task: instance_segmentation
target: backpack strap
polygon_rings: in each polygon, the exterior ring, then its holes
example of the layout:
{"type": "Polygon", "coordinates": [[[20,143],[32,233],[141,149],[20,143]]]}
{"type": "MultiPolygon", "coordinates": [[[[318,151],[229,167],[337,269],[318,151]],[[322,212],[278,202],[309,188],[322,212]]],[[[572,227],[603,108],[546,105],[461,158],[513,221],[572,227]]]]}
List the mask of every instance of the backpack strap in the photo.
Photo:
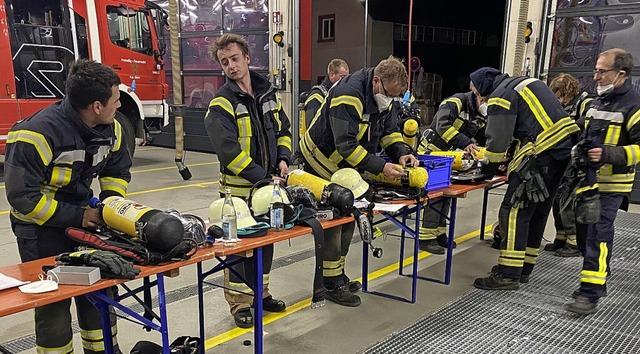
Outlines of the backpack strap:
{"type": "Polygon", "coordinates": [[[322,271],[323,265],[323,254],[322,254],[324,247],[324,231],[319,221],[315,217],[315,210],[308,208],[304,208],[297,221],[310,227],[314,238],[315,260],[315,266],[313,286],[313,294],[311,307],[312,309],[324,306],[325,302],[326,288],[325,290],[322,271]]]}

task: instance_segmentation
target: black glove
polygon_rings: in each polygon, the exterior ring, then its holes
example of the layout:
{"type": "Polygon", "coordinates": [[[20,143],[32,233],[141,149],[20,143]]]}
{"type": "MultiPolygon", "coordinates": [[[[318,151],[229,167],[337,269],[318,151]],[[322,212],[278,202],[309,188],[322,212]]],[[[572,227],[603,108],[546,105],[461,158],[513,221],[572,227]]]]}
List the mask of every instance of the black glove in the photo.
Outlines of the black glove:
{"type": "Polygon", "coordinates": [[[519,166],[513,171],[521,178],[522,182],[516,189],[510,201],[511,205],[516,208],[526,207],[529,202],[540,203],[546,200],[549,196],[544,180],[537,168],[535,156],[532,155],[524,157],[519,166]]]}
{"type": "Polygon", "coordinates": [[[576,222],[583,224],[594,224],[598,222],[601,216],[601,207],[599,191],[597,185],[589,185],[585,180],[581,180],[577,189],[580,192],[576,194],[575,205],[575,210],[576,222]]]}
{"type": "Polygon", "coordinates": [[[126,260],[112,251],[95,250],[84,250],[70,253],[63,253],[55,259],[67,265],[82,265],[98,267],[101,272],[101,276],[105,278],[116,278],[133,279],[140,273],[140,269],[133,266],[133,263],[126,260]]]}

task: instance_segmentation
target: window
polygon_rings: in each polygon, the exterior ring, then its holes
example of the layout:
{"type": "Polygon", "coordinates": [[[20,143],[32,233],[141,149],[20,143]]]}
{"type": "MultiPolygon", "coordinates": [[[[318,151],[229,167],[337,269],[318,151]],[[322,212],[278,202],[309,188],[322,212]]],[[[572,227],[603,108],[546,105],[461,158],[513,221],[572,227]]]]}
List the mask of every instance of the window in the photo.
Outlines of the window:
{"type": "Polygon", "coordinates": [[[151,56],[153,53],[153,49],[148,19],[145,13],[123,6],[116,7],[114,6],[107,6],[107,16],[110,38],[113,43],[119,46],[144,54],[151,56]]]}
{"type": "Polygon", "coordinates": [[[435,27],[433,29],[433,42],[435,43],[454,44],[455,40],[455,28],[435,27]]]}
{"type": "Polygon", "coordinates": [[[335,41],[335,14],[331,14],[329,15],[325,15],[319,16],[318,27],[318,42],[326,42],[335,41]]]}
{"type": "Polygon", "coordinates": [[[463,45],[470,45],[472,46],[476,44],[476,31],[471,30],[459,29],[456,32],[456,44],[463,45]]]}
{"type": "MultiPolygon", "coordinates": [[[[394,24],[394,40],[407,41],[408,35],[408,25],[404,24],[394,24]]],[[[421,25],[412,25],[412,41],[417,42],[425,42],[425,27],[421,25]]]]}

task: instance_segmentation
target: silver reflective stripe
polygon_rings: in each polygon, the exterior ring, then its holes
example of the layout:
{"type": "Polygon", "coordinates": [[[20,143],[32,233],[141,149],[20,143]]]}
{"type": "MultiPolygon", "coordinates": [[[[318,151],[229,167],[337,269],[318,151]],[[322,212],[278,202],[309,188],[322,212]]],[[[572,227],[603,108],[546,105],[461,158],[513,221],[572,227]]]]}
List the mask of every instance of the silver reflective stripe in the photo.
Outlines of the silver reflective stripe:
{"type": "Polygon", "coordinates": [[[524,80],[520,83],[514,88],[517,92],[520,92],[526,88],[526,86],[535,81],[537,81],[537,79],[533,78],[529,78],[524,80]]]}
{"type": "Polygon", "coordinates": [[[622,113],[620,112],[614,112],[602,111],[592,108],[588,110],[587,116],[593,117],[591,118],[596,119],[604,120],[612,122],[621,123],[624,121],[624,117],[622,113]]]}
{"type": "Polygon", "coordinates": [[[238,104],[235,111],[236,115],[245,114],[245,113],[248,114],[249,112],[246,106],[242,104],[238,104]]]}
{"type": "Polygon", "coordinates": [[[262,110],[264,114],[265,113],[271,110],[277,109],[278,105],[276,101],[274,100],[269,100],[265,102],[264,102],[262,106],[262,110]]]}
{"type": "Polygon", "coordinates": [[[92,166],[96,166],[106,158],[111,149],[111,146],[106,145],[104,146],[100,146],[97,153],[93,157],[93,162],[92,166]]]}
{"type": "Polygon", "coordinates": [[[67,151],[63,152],[57,157],[52,161],[56,164],[71,164],[75,162],[84,162],[86,152],[83,150],[73,150],[71,151],[67,151]]]}

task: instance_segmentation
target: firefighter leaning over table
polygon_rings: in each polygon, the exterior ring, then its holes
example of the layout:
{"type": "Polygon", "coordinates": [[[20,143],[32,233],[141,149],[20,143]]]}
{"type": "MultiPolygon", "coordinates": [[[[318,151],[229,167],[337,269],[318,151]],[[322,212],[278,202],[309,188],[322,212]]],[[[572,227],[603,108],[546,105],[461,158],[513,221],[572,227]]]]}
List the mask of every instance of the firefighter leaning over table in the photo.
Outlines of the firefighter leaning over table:
{"type": "MultiPolygon", "coordinates": [[[[234,34],[224,34],[211,46],[210,53],[220,63],[228,80],[217,92],[210,104],[204,122],[208,134],[220,162],[220,192],[222,197],[225,188],[229,188],[233,196],[246,199],[252,186],[263,179],[280,179],[288,173],[288,167],[291,154],[291,133],[289,129],[289,122],[275,89],[266,77],[249,70],[250,57],[248,45],[244,37],[234,34]]],[[[236,326],[243,328],[253,327],[253,317],[250,311],[253,300],[253,292],[237,274],[252,283],[255,255],[249,260],[232,267],[235,272],[231,272],[225,269],[225,298],[229,304],[236,326]]],[[[283,301],[274,299],[269,292],[269,275],[273,259],[273,244],[263,247],[264,292],[263,303],[264,310],[272,312],[282,312],[287,307],[283,301]]],[[[240,256],[228,256],[228,262],[236,260],[240,256]]]]}
{"type": "Polygon", "coordinates": [[[599,298],[606,295],[606,279],[610,271],[610,263],[614,234],[614,223],[618,209],[627,210],[629,197],[635,177],[635,165],[640,162],[640,96],[633,87],[630,76],[634,63],[632,55],[620,48],[614,48],[601,53],[596,63],[593,77],[597,84],[597,95],[586,114],[584,139],[575,147],[573,161],[577,171],[575,204],[578,246],[584,257],[580,280],[580,288],[574,292],[575,302],[567,304],[567,310],[580,314],[588,314],[596,311],[599,298]]]}
{"type": "MultiPolygon", "coordinates": [[[[305,170],[327,180],[331,179],[332,174],[342,167],[351,167],[376,174],[382,173],[390,179],[400,178],[403,174],[402,169],[374,154],[380,144],[392,160],[404,165],[417,162],[402,139],[401,135],[397,128],[397,119],[390,107],[394,97],[401,95],[406,89],[408,75],[404,66],[397,58],[389,58],[381,61],[375,68],[364,68],[340,80],[329,92],[324,102],[300,142],[300,148],[305,161],[305,170]]],[[[344,306],[359,306],[361,301],[359,297],[349,290],[358,290],[358,284],[349,283],[348,277],[344,273],[344,262],[354,231],[354,222],[325,230],[325,242],[323,270],[324,281],[327,292],[327,299],[344,306]]]]}
{"type": "MultiPolygon", "coordinates": [[[[431,131],[421,143],[418,152],[422,154],[434,151],[444,151],[454,149],[460,149],[470,154],[475,154],[479,149],[478,145],[483,146],[485,142],[484,131],[486,120],[487,105],[483,98],[476,95],[472,91],[465,93],[458,93],[446,99],[441,103],[430,127],[431,131]]],[[[444,216],[448,215],[450,206],[450,199],[446,198],[433,206],[439,210],[437,211],[425,207],[419,234],[419,249],[435,254],[444,254],[447,246],[447,235],[446,220],[444,216]]]]}
{"type": "Polygon", "coordinates": [[[510,77],[496,69],[484,67],[470,74],[472,92],[488,101],[487,125],[485,132],[487,143],[485,156],[490,162],[481,169],[486,178],[492,178],[514,138],[518,142],[512,159],[507,169],[509,184],[500,208],[498,217],[502,238],[498,265],[493,267],[489,277],[475,279],[474,286],[481,289],[494,290],[514,290],[519,288],[519,283],[527,283],[534,267],[545,227],[555,194],[570,158],[570,150],[577,140],[578,126],[566,113],[556,97],[544,83],[537,79],[525,77],[510,77]]]}

